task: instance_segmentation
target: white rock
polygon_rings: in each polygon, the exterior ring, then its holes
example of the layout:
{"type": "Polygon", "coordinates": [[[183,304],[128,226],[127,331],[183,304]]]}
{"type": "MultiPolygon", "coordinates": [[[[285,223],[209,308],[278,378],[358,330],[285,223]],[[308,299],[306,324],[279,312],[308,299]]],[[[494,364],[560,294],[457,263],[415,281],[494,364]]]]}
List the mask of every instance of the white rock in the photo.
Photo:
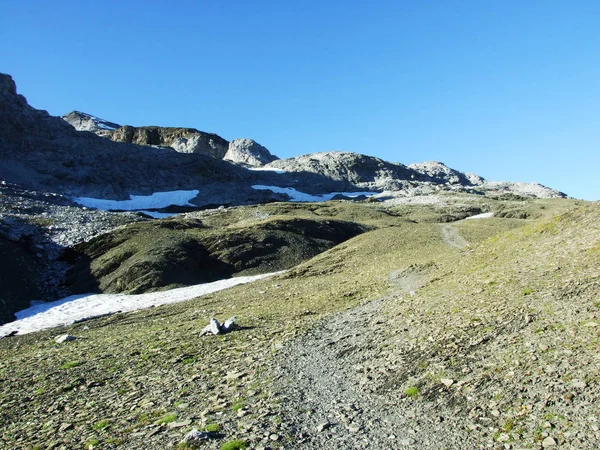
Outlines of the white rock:
{"type": "Polygon", "coordinates": [[[221,329],[221,331],[225,333],[231,331],[235,325],[237,319],[236,316],[233,316],[225,321],[222,326],[221,329]]]}
{"type": "Polygon", "coordinates": [[[450,387],[453,383],[454,385],[454,380],[447,378],[443,378],[440,380],[442,384],[443,384],[447,387],[450,387]]]}
{"type": "Polygon", "coordinates": [[[182,443],[199,443],[209,439],[209,435],[207,432],[203,432],[198,430],[194,428],[194,429],[187,433],[184,437],[182,441],[182,443]]]}
{"type": "Polygon", "coordinates": [[[72,341],[76,339],[75,337],[68,334],[64,334],[56,337],[54,339],[55,342],[60,344],[61,343],[72,341]]]}

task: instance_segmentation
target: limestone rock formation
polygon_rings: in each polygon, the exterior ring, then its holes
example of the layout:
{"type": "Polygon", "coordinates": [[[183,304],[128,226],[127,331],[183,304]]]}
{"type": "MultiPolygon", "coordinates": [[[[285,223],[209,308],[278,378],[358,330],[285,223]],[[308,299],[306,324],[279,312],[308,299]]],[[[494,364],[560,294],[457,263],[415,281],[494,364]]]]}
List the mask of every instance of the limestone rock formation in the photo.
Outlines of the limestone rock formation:
{"type": "Polygon", "coordinates": [[[93,116],[89,114],[78,111],[73,111],[61,117],[67,122],[71,124],[77,131],[89,131],[102,136],[106,136],[112,131],[121,127],[121,125],[93,116]]]}
{"type": "Polygon", "coordinates": [[[279,159],[277,156],[271,154],[268,149],[251,139],[245,138],[241,139],[235,139],[230,142],[228,150],[224,157],[225,160],[244,164],[255,167],[259,167],[279,159]]]}
{"type": "Polygon", "coordinates": [[[181,153],[194,153],[207,155],[218,159],[222,159],[228,150],[229,142],[216,134],[203,132],[193,128],[160,127],[154,126],[135,127],[127,125],[106,134],[106,137],[118,142],[135,143],[133,144],[171,147],[181,153]]]}
{"type": "Polygon", "coordinates": [[[450,184],[471,185],[478,185],[483,182],[483,178],[473,174],[466,174],[450,168],[440,162],[430,161],[428,162],[417,163],[408,165],[407,167],[416,171],[428,177],[433,178],[441,182],[450,184]]]}
{"type": "Polygon", "coordinates": [[[328,179],[340,182],[346,186],[340,186],[340,190],[345,189],[380,190],[401,190],[410,186],[411,182],[424,181],[430,181],[429,177],[398,163],[391,163],[375,157],[349,152],[321,152],[285,159],[277,160],[266,166],[279,169],[289,172],[301,172],[307,174],[316,174],[328,179]]]}

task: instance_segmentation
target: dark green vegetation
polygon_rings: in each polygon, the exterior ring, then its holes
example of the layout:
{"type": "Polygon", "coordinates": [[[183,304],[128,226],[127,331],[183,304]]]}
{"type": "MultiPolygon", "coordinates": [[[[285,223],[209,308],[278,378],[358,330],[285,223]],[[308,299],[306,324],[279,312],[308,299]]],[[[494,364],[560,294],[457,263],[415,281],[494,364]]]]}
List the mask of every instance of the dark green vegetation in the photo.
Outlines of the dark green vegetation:
{"type": "MultiPolygon", "coordinates": [[[[145,259],[154,256],[151,244],[167,255],[171,238],[179,249],[196,237],[216,259],[241,271],[271,271],[267,263],[294,265],[293,255],[265,252],[248,259],[240,235],[252,239],[256,246],[273,233],[310,253],[309,238],[328,250],[297,265],[284,274],[182,303],[75,324],[68,331],[80,339],[58,346],[51,338],[64,331],[53,330],[0,340],[0,440],[10,448],[35,447],[80,448],[87,442],[99,442],[98,448],[165,448],[168,443],[176,445],[188,429],[218,425],[223,439],[206,445],[216,448],[235,439],[253,443],[267,431],[280,437],[269,446],[288,445],[284,419],[270,379],[271,362],[279,347],[328,315],[393,292],[398,288],[390,274],[425,268],[429,282],[413,296],[398,296],[384,311],[390,343],[380,352],[398,363],[388,374],[384,388],[404,398],[414,392],[407,400],[424,417],[438,417],[441,409],[455,432],[469,434],[487,446],[509,441],[512,445],[537,448],[546,433],[558,443],[583,442],[578,448],[592,448],[599,403],[600,255],[600,206],[565,200],[499,202],[448,196],[444,205],[383,208],[378,205],[341,202],[308,205],[280,204],[230,209],[194,220],[151,222],[142,227],[121,229],[82,248],[98,263],[92,248],[100,242],[119,254],[143,244],[145,259]],[[474,210],[510,210],[534,219],[502,218],[457,222],[450,225],[471,244],[462,251],[443,242],[437,222],[474,210]],[[210,317],[226,318],[234,314],[245,329],[222,336],[198,337],[210,317]],[[336,246],[329,230],[333,222],[359,234],[336,246]],[[218,237],[239,250],[215,247],[218,237]],[[450,388],[440,383],[441,378],[454,381],[450,388]],[[172,428],[178,421],[188,425],[172,428]]],[[[120,272],[134,254],[99,278],[101,284],[120,272]]]]}
{"type": "Polygon", "coordinates": [[[75,248],[78,255],[72,275],[72,290],[77,293],[94,291],[98,287],[103,292],[123,292],[135,294],[161,288],[169,288],[213,281],[237,275],[251,275],[287,269],[369,229],[367,226],[348,221],[316,217],[308,218],[271,215],[269,207],[260,212],[255,208],[248,208],[247,215],[233,219],[230,212],[217,213],[216,217],[165,220],[137,223],[98,237],[75,248]],[[225,219],[221,215],[234,220],[225,225],[225,219]]]}

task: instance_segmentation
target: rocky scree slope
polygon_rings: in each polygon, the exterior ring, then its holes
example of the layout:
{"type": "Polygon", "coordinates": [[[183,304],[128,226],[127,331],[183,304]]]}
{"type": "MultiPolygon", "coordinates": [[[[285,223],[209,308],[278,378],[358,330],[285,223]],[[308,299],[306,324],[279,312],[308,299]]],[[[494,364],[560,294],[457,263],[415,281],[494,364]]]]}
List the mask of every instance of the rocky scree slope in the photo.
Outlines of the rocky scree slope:
{"type": "Polygon", "coordinates": [[[65,259],[65,251],[71,247],[129,223],[148,219],[140,214],[128,213],[115,213],[83,208],[62,195],[40,191],[26,190],[19,186],[2,181],[0,185],[0,262],[2,269],[0,273],[0,323],[15,321],[14,312],[27,308],[31,300],[54,300],[71,294],[67,281],[67,274],[72,265],[65,259]]]}

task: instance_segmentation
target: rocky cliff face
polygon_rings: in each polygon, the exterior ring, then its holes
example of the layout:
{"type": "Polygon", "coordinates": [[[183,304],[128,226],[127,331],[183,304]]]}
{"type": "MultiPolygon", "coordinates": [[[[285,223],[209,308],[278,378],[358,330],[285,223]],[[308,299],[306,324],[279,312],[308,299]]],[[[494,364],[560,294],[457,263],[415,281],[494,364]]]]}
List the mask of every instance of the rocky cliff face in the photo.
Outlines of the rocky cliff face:
{"type": "Polygon", "coordinates": [[[229,142],[215,134],[202,132],[192,128],[159,127],[155,126],[133,127],[128,125],[119,128],[105,135],[113,141],[145,145],[170,147],[181,153],[190,153],[203,154],[218,159],[222,159],[228,150],[229,142]]]}
{"type": "Polygon", "coordinates": [[[277,156],[271,154],[268,149],[251,139],[246,138],[242,139],[235,139],[229,143],[229,148],[223,159],[255,167],[259,167],[279,159],[277,156]]]}
{"type": "Polygon", "coordinates": [[[157,191],[184,189],[195,189],[209,183],[242,182],[248,171],[221,160],[202,154],[182,154],[171,149],[142,146],[110,141],[90,133],[79,132],[63,119],[51,116],[45,111],[38,110],[28,105],[25,97],[17,94],[16,85],[9,75],[0,73],[0,179],[19,184],[27,188],[46,190],[68,194],[108,198],[127,198],[131,193],[147,194],[157,191]]]}

